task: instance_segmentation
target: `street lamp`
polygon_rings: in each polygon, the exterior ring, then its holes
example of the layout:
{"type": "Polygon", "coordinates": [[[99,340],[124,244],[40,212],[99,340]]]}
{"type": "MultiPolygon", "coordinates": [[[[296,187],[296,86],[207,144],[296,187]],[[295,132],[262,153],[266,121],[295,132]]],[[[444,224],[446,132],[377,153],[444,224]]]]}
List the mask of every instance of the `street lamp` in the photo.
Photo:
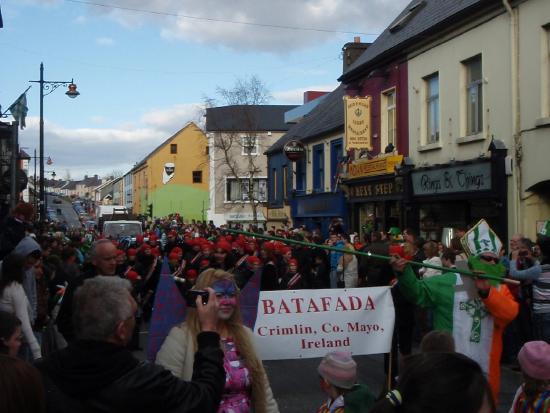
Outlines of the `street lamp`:
{"type": "Polygon", "coordinates": [[[43,107],[43,103],[44,97],[50,94],[61,86],[68,87],[67,96],[71,98],[75,98],[80,94],[76,89],[77,87],[72,78],[71,81],[44,81],[44,66],[42,62],[40,65],[40,80],[36,81],[29,81],[33,83],[39,83],[40,87],[40,113],[39,136],[40,181],[39,185],[40,187],[40,220],[45,221],[46,202],[46,198],[44,184],[44,130],[43,107]]]}

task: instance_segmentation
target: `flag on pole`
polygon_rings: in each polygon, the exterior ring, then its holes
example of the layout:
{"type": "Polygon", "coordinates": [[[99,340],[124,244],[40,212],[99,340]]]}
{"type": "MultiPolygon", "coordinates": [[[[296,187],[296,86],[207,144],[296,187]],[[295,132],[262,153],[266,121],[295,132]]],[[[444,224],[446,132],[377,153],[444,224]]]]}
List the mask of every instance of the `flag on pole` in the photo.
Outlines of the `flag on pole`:
{"type": "Polygon", "coordinates": [[[3,28],[3,23],[1,9],[0,10],[0,28],[3,28]]]}
{"type": "Polygon", "coordinates": [[[26,93],[23,93],[8,109],[11,113],[15,120],[19,122],[22,130],[26,125],[25,120],[28,110],[26,97],[26,93]]]}

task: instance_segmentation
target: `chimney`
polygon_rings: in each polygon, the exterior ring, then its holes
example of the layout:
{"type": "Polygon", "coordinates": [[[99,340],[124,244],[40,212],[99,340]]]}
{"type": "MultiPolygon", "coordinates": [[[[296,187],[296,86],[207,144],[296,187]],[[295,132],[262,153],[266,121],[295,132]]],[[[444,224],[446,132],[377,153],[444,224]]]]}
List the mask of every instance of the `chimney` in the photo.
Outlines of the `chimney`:
{"type": "Polygon", "coordinates": [[[303,104],[305,104],[320,97],[330,92],[322,91],[305,91],[303,94],[303,104]]]}
{"type": "Polygon", "coordinates": [[[98,179],[98,175],[96,173],[94,176],[95,181],[96,180],[98,179]]]}
{"type": "Polygon", "coordinates": [[[353,42],[349,42],[344,45],[342,49],[343,61],[343,72],[344,74],[347,70],[357,59],[372,43],[361,43],[361,39],[359,36],[355,36],[353,42]]]}
{"type": "Polygon", "coordinates": [[[88,179],[88,175],[84,175],[84,180],[88,179]]]}

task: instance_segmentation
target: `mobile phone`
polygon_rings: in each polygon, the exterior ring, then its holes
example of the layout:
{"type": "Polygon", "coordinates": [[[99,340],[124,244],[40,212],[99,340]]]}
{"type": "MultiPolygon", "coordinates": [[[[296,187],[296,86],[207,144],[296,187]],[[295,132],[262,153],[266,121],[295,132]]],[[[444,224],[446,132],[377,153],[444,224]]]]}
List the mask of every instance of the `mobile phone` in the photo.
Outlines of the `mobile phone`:
{"type": "Polygon", "coordinates": [[[209,293],[208,291],[191,289],[186,292],[185,297],[186,303],[188,307],[192,307],[196,308],[196,298],[201,295],[203,305],[207,305],[209,297],[209,293]]]}

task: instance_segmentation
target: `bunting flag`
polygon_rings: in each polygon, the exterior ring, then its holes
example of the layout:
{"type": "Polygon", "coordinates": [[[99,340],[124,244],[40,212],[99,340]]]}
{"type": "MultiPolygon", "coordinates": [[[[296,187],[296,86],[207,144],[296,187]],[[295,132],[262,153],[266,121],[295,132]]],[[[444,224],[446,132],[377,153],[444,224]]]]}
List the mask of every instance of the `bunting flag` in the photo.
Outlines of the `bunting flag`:
{"type": "MultiPolygon", "coordinates": [[[[153,311],[149,328],[149,334],[147,350],[147,357],[149,361],[154,362],[157,354],[171,328],[179,324],[185,320],[186,310],[186,304],[170,272],[166,257],[163,264],[154,302],[153,311]]],[[[260,292],[261,276],[261,270],[258,270],[251,278],[241,292],[239,300],[243,324],[252,329],[254,329],[260,292]]]]}
{"type": "Polygon", "coordinates": [[[15,120],[19,122],[22,130],[26,125],[25,121],[28,110],[27,104],[26,93],[23,93],[8,109],[11,113],[15,120]]]}
{"type": "Polygon", "coordinates": [[[147,351],[147,357],[149,361],[154,362],[157,353],[163,343],[171,328],[180,323],[185,319],[186,305],[182,296],[178,289],[169,269],[168,261],[165,257],[163,264],[155,296],[153,311],[150,323],[147,351]]]}

